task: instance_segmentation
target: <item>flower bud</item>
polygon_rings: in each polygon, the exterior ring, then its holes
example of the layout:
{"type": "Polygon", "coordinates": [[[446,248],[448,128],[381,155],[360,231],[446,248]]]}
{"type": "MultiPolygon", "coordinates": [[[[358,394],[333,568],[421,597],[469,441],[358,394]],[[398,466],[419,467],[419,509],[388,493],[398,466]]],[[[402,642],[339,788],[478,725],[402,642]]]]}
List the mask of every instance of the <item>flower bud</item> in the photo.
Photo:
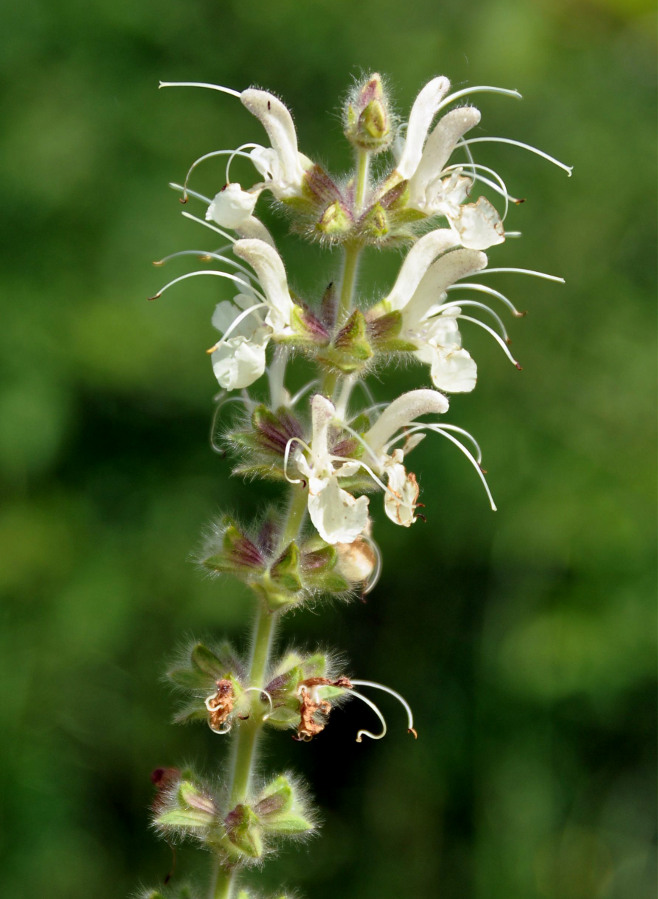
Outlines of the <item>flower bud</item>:
{"type": "Polygon", "coordinates": [[[338,200],[327,206],[317,224],[316,229],[323,235],[329,238],[342,238],[352,230],[353,221],[349,211],[344,204],[338,200]]]}
{"type": "Polygon", "coordinates": [[[362,370],[373,355],[373,350],[368,339],[366,320],[360,310],[355,310],[335,338],[332,345],[328,347],[324,353],[317,358],[325,363],[345,374],[350,374],[362,370]]]}
{"type": "Polygon", "coordinates": [[[336,544],[335,548],[338,557],[337,566],[338,570],[350,584],[361,584],[370,582],[378,567],[378,558],[371,542],[359,536],[354,542],[345,544],[336,544]]]}
{"type": "Polygon", "coordinates": [[[214,800],[209,793],[197,782],[189,778],[182,778],[168,789],[167,794],[162,800],[162,810],[155,815],[154,825],[166,833],[172,832],[205,840],[211,828],[218,823],[217,811],[214,800]]]}
{"type": "Polygon", "coordinates": [[[388,104],[379,74],[375,73],[353,91],[344,109],[344,134],[354,146],[372,153],[378,153],[387,149],[391,143],[393,132],[388,104]]]}
{"type": "Polygon", "coordinates": [[[257,816],[264,831],[284,836],[293,836],[308,833],[313,830],[315,826],[305,805],[303,793],[286,775],[280,775],[274,780],[262,791],[253,807],[253,811],[257,816]]]}
{"type": "Polygon", "coordinates": [[[248,805],[240,804],[230,811],[224,820],[226,834],[231,843],[243,854],[253,858],[260,858],[263,854],[263,843],[261,829],[257,815],[248,805]]]}

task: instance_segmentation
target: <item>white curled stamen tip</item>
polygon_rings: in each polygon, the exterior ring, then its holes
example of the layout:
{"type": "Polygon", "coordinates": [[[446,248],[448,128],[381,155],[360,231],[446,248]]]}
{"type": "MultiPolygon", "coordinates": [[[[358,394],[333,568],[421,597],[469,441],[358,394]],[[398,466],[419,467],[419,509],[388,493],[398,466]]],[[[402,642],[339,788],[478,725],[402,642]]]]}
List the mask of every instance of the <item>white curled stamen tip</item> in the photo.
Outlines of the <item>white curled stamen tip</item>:
{"type": "Polygon", "coordinates": [[[266,697],[269,704],[269,711],[262,716],[261,720],[266,721],[270,717],[274,710],[273,703],[271,696],[269,692],[263,688],[254,686],[254,687],[245,688],[244,693],[253,692],[257,692],[259,695],[259,697],[264,696],[266,697]]]}
{"type": "Polygon", "coordinates": [[[284,476],[289,484],[306,484],[306,479],[302,478],[291,478],[288,474],[288,467],[290,459],[290,453],[292,446],[296,443],[303,447],[311,455],[311,450],[306,443],[299,438],[295,437],[291,437],[287,442],[284,453],[283,470],[284,476]]]}
{"type": "MultiPolygon", "coordinates": [[[[414,727],[413,713],[407,701],[396,691],[380,683],[366,680],[355,679],[351,679],[352,686],[362,686],[380,690],[391,695],[399,701],[407,713],[407,731],[417,739],[417,733],[414,727]]],[[[376,734],[364,729],[360,730],[357,734],[356,741],[360,743],[364,735],[376,740],[382,739],[386,734],[387,730],[387,726],[382,714],[377,706],[369,699],[353,689],[351,689],[350,695],[356,696],[368,705],[375,713],[378,717],[382,725],[382,733],[376,734]]]]}

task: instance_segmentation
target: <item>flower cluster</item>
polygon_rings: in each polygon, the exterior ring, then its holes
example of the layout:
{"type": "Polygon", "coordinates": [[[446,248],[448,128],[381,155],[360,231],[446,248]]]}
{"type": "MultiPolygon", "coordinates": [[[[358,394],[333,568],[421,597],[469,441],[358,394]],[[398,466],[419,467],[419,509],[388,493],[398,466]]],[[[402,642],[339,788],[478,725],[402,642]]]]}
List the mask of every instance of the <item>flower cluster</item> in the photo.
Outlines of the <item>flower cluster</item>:
{"type": "Polygon", "coordinates": [[[505,270],[561,282],[556,276],[524,269],[491,268],[487,253],[512,235],[504,225],[510,206],[519,204],[497,172],[473,158],[474,145],[495,140],[533,152],[571,173],[569,168],[543,152],[515,140],[471,135],[480,122],[480,111],[464,100],[477,92],[519,98],[517,90],[479,86],[452,92],[447,77],[435,77],[421,89],[404,124],[394,115],[380,75],[374,74],[353,87],[343,109],[343,131],[355,154],[354,172],[338,179],[300,150],[291,112],[274,94],[253,87],[242,91],[206,83],[162,83],[161,87],[201,87],[236,98],[263,128],[268,141],[209,152],[193,162],[182,184],[173,184],[185,205],[191,199],[202,206],[202,214],[182,213],[222,239],[219,249],[173,253],[156,264],[194,254],[213,267],[187,272],[166,283],[152,299],[196,276],[213,276],[232,288],[216,304],[211,321],[220,336],[208,351],[219,388],[211,431],[212,448],[235,456],[234,474],[277,481],[289,490],[287,508],[265,510],[257,523],[245,525],[226,514],[214,524],[198,558],[206,572],[237,577],[254,593],[258,611],[250,656],[245,657],[226,644],[212,650],[199,642],[186,651],[168,678],[187,697],[176,721],[204,721],[215,734],[231,734],[235,742],[229,775],[222,789],[191,772],[168,774],[159,788],[154,825],[169,837],[193,837],[211,850],[216,860],[213,896],[233,896],[234,878],[243,866],[260,860],[280,837],[309,835],[317,825],[305,792],[289,774],[255,785],[253,760],[258,737],[264,729],[292,730],[295,739],[307,743],[323,732],[335,708],[356,697],[379,719],[380,731],[359,730],[356,737],[382,738],[387,728],[380,709],[356,687],[383,690],[404,705],[409,732],[416,736],[410,707],[395,689],[348,676],[330,652],[288,650],[276,658],[273,630],[284,612],[310,600],[370,592],[380,575],[381,557],[373,537],[374,493],[381,492],[386,518],[405,528],[422,518],[418,479],[408,468],[408,455],[430,431],[447,439],[466,457],[483,484],[491,509],[495,509],[475,437],[445,419],[451,394],[470,393],[477,384],[478,368],[462,341],[462,327],[477,326],[489,334],[516,368],[501,310],[516,318],[524,315],[504,293],[488,283],[489,276],[505,270]],[[310,296],[296,294],[272,234],[258,216],[263,193],[284,214],[294,235],[341,251],[342,275],[310,296]],[[373,300],[358,293],[358,260],[367,247],[408,249],[392,286],[373,300]],[[365,378],[403,360],[424,365],[422,385],[384,403],[375,402],[365,378]],[[226,159],[224,183],[209,197],[188,185],[199,165],[218,156],[226,159]],[[301,355],[315,366],[316,376],[293,394],[289,389],[288,365],[301,355]],[[254,183],[243,185],[230,177],[235,158],[247,159],[256,172],[254,183]],[[371,177],[370,161],[379,156],[378,177],[371,177]]]}

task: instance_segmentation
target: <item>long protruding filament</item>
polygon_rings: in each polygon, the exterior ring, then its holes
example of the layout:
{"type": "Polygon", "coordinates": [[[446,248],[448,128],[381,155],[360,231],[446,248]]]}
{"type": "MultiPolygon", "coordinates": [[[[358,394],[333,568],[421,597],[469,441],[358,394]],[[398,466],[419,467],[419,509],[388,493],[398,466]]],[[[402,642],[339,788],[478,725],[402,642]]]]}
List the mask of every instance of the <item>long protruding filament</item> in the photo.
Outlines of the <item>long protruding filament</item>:
{"type": "Polygon", "coordinates": [[[441,313],[451,309],[460,309],[464,307],[469,307],[482,309],[491,315],[500,329],[502,338],[506,342],[510,341],[507,331],[503,322],[499,315],[490,307],[485,304],[475,300],[463,299],[449,302],[444,304],[440,307],[441,313]]]}
{"type": "Polygon", "coordinates": [[[481,85],[462,89],[446,96],[437,108],[437,112],[459,99],[474,93],[490,93],[499,94],[512,97],[516,99],[522,99],[522,96],[518,90],[514,89],[507,89],[494,86],[481,85]]]}
{"type": "MultiPolygon", "coordinates": [[[[454,426],[445,426],[441,424],[415,422],[411,422],[409,427],[403,433],[396,436],[385,445],[384,449],[387,453],[393,445],[401,440],[406,439],[414,433],[432,431],[443,436],[455,445],[467,458],[471,463],[483,484],[492,510],[496,512],[496,506],[480,463],[464,445],[448,431],[462,432],[454,426]]],[[[481,455],[476,440],[465,431],[463,436],[468,436],[476,447],[481,461],[481,455]]]]}
{"type": "Polygon", "coordinates": [[[565,171],[570,178],[574,168],[565,164],[557,159],[533,146],[513,139],[493,136],[474,137],[473,138],[463,139],[459,142],[458,146],[466,147],[476,143],[489,142],[502,143],[517,146],[541,157],[565,171]]]}
{"type": "Polygon", "coordinates": [[[384,717],[376,704],[356,690],[350,690],[350,695],[359,699],[369,706],[376,715],[381,723],[382,729],[379,734],[375,734],[366,729],[359,730],[356,737],[356,742],[361,743],[363,736],[367,736],[374,740],[380,740],[387,734],[387,726],[384,717]]]}
{"type": "Polygon", "coordinates": [[[159,266],[177,257],[189,255],[192,255],[203,261],[207,261],[214,260],[228,264],[241,272],[252,281],[257,281],[256,277],[252,271],[233,258],[224,255],[218,251],[188,250],[183,250],[165,256],[155,262],[154,265],[159,266]]]}
{"type": "Polygon", "coordinates": [[[458,284],[447,287],[446,293],[461,289],[466,289],[487,294],[496,298],[505,304],[515,317],[520,318],[525,317],[526,311],[519,311],[509,298],[500,292],[486,285],[468,282],[459,282],[458,284]]]}
{"type": "Polygon", "coordinates": [[[241,92],[235,90],[230,88],[209,83],[187,82],[167,82],[159,81],[159,88],[176,87],[199,87],[214,90],[239,98],[241,97],[241,92]]]}
{"type": "Polygon", "coordinates": [[[533,270],[511,267],[499,267],[495,268],[487,268],[476,272],[472,272],[470,276],[495,273],[516,273],[529,275],[550,281],[565,284],[565,279],[561,277],[533,270]]]}
{"type": "Polygon", "coordinates": [[[367,595],[373,590],[380,578],[382,570],[382,558],[380,549],[374,540],[365,534],[360,537],[366,542],[373,552],[375,556],[375,567],[366,584],[362,591],[362,595],[367,595]]]}
{"type": "Polygon", "coordinates": [[[176,278],[169,282],[154,295],[148,299],[154,300],[158,298],[167,290],[176,284],[193,277],[204,275],[222,277],[232,281],[251,292],[255,293],[265,301],[265,299],[261,293],[251,285],[234,274],[213,270],[202,270],[200,271],[190,272],[176,278]]]}
{"type": "Polygon", "coordinates": [[[231,334],[245,318],[263,308],[269,308],[269,305],[265,302],[251,306],[244,310],[237,316],[226,330],[220,340],[210,348],[206,350],[207,354],[211,354],[221,347],[227,340],[231,334]]]}
{"type": "MultiPolygon", "coordinates": [[[[401,694],[389,687],[379,683],[367,680],[355,679],[349,679],[352,685],[367,687],[380,690],[391,695],[399,701],[407,713],[408,725],[407,730],[417,738],[417,734],[414,728],[413,714],[410,705],[401,694]]],[[[351,695],[357,696],[364,701],[375,711],[383,725],[383,732],[379,735],[375,735],[366,730],[359,731],[357,735],[357,742],[361,742],[362,736],[368,736],[374,739],[380,739],[386,734],[386,723],[379,709],[369,700],[361,694],[351,690],[351,695]]]]}

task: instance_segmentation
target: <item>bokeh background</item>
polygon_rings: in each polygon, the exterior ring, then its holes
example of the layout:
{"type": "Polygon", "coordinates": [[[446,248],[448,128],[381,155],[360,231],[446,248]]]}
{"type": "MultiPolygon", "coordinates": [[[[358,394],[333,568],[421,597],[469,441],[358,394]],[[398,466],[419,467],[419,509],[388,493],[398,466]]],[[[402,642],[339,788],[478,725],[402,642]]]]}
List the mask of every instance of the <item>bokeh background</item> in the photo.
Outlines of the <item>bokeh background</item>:
{"type": "MultiPolygon", "coordinates": [[[[367,602],[300,612],[286,622],[286,637],[301,645],[339,646],[356,674],[394,685],[410,699],[417,715],[418,743],[407,738],[400,709],[386,706],[391,733],[382,743],[353,744],[363,711],[351,706],[310,746],[273,737],[263,763],[304,771],[325,811],[322,839],[283,854],[254,879],[266,893],[285,883],[309,897],[471,897],[475,899],[643,899],[654,895],[655,797],[654,421],[655,181],[655,23],[646,0],[487,0],[434,2],[238,0],[25,0],[3,7],[1,192],[0,462],[3,498],[0,514],[2,851],[0,881],[5,896],[112,899],[161,882],[171,865],[170,850],[148,830],[151,768],[190,760],[220,777],[226,749],[207,729],[171,727],[173,701],[160,675],[185,635],[243,638],[250,600],[237,584],[205,580],[189,561],[204,525],[224,509],[253,513],[276,490],[245,488],[209,448],[207,434],[215,385],[204,350],[213,338],[208,316],[224,288],[199,278],[149,304],[164,275],[149,262],[177,249],[213,247],[212,236],[181,217],[176,195],[167,188],[203,152],[263,138],[259,123],[229,97],[197,90],[157,91],[158,79],[212,81],[240,89],[254,83],[278,92],[295,112],[303,151],[341,172],[351,161],[339,125],[340,101],[355,74],[384,71],[402,114],[428,78],[444,72],[458,85],[489,83],[521,89],[524,102],[479,95],[483,133],[511,136],[539,146],[574,165],[574,178],[515,148],[481,145],[477,157],[500,170],[525,203],[507,222],[525,236],[491,253],[497,262],[564,274],[566,287],[518,277],[496,282],[530,315],[511,324],[521,375],[480,332],[465,336],[482,374],[475,394],[452,400],[451,419],[479,437],[500,511],[493,515],[468,463],[445,442],[429,439],[414,453],[429,522],[401,532],[380,515],[375,530],[385,556],[384,577],[367,602]]],[[[336,258],[295,244],[266,210],[298,290],[317,296],[336,271],[336,258]]],[[[390,284],[398,259],[372,252],[362,270],[367,293],[390,284]]],[[[393,371],[372,386],[379,400],[426,380],[425,370],[393,371]]],[[[205,881],[207,857],[180,849],[174,883],[205,881]]],[[[223,165],[209,162],[193,185],[210,194],[223,183],[223,165]]]]}

